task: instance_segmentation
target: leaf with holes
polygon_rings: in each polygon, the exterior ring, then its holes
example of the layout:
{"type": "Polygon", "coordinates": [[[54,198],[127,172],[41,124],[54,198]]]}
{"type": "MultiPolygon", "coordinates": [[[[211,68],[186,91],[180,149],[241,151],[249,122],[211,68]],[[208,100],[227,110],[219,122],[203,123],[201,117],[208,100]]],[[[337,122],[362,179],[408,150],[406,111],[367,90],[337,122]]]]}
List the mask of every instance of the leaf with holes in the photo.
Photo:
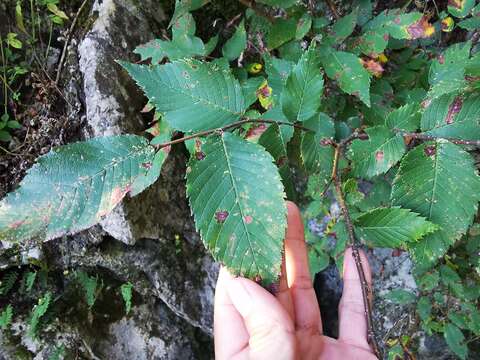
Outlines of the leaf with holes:
{"type": "Polygon", "coordinates": [[[286,82],[286,86],[281,95],[282,110],[288,119],[293,122],[298,121],[304,121],[314,116],[317,112],[321,102],[321,98],[323,90],[323,75],[320,69],[320,65],[315,46],[311,45],[310,47],[302,56],[291,72],[286,82]]]}
{"type": "Polygon", "coordinates": [[[195,223],[205,245],[216,260],[226,265],[233,273],[252,278],[260,277],[263,283],[269,284],[277,280],[280,270],[286,222],[286,211],[283,188],[278,171],[274,164],[272,156],[259,145],[246,141],[231,133],[211,136],[202,147],[203,157],[191,157],[187,174],[187,192],[195,223]]]}
{"type": "Polygon", "coordinates": [[[467,94],[461,95],[447,94],[431,101],[423,113],[421,120],[421,127],[422,131],[429,135],[458,138],[466,140],[480,140],[480,95],[476,94],[467,94]]]}
{"type": "Polygon", "coordinates": [[[370,246],[392,248],[401,248],[410,243],[415,242],[425,235],[438,229],[438,226],[428,221],[424,218],[409,210],[398,207],[390,208],[377,208],[363,214],[355,220],[355,224],[356,234],[366,243],[370,246]]]}
{"type": "MultiPolygon", "coordinates": [[[[342,51],[328,50],[321,57],[321,61],[328,77],[337,81],[339,86],[344,92],[357,97],[368,106],[370,106],[370,76],[366,69],[364,68],[360,59],[354,54],[342,51]]],[[[325,50],[323,47],[321,51],[325,50]]]]}
{"type": "Polygon", "coordinates": [[[158,112],[162,113],[165,119],[173,128],[186,132],[191,132],[218,128],[238,120],[246,110],[245,102],[240,84],[233,76],[230,71],[214,63],[207,63],[191,59],[189,60],[180,60],[164,65],[149,66],[133,64],[124,62],[120,63],[143,90],[158,112]]]}
{"type": "Polygon", "coordinates": [[[368,140],[357,139],[353,141],[348,152],[349,157],[353,163],[353,171],[356,176],[365,178],[369,178],[386,172],[401,159],[405,152],[405,145],[402,136],[395,133],[383,126],[376,126],[371,128],[367,128],[368,140]]]}
{"type": "Polygon", "coordinates": [[[133,135],[121,135],[94,139],[84,142],[75,143],[55,148],[49,153],[39,158],[36,164],[30,169],[17,190],[9,194],[0,203],[0,240],[15,241],[25,240],[37,236],[44,239],[50,239],[85,229],[97,223],[115,207],[132,189],[132,185],[141,177],[147,176],[155,155],[154,149],[144,138],[133,135]]]}
{"type": "Polygon", "coordinates": [[[425,261],[431,263],[444,254],[452,244],[464,234],[472,222],[477,210],[477,205],[480,198],[480,179],[475,169],[473,159],[468,153],[458,146],[445,141],[429,142],[418,146],[409,152],[402,161],[393,184],[391,198],[393,204],[408,208],[440,226],[441,230],[428,235],[416,244],[412,251],[415,259],[418,263],[425,261]]]}

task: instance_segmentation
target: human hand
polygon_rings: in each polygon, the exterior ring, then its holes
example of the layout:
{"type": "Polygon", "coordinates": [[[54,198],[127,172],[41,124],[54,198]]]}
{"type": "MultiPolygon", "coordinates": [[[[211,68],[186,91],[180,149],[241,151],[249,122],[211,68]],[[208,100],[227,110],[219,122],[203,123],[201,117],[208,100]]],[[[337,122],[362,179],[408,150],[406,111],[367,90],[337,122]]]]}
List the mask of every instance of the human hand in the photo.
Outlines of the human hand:
{"type": "MultiPolygon", "coordinates": [[[[332,360],[345,359],[371,360],[376,359],[367,342],[367,326],[359,277],[350,248],[345,252],[343,281],[344,287],[339,307],[339,336],[338,340],[323,335],[320,312],[309,271],[307,251],[304,239],[304,231],[300,213],[295,204],[288,202],[288,225],[285,243],[285,255],[280,278],[278,292],[274,296],[251,280],[239,277],[235,278],[225,268],[221,269],[216,288],[214,323],[215,353],[217,360],[230,359],[324,359],[332,360]]],[[[371,274],[366,257],[361,253],[367,282],[371,284],[371,274]]]]}

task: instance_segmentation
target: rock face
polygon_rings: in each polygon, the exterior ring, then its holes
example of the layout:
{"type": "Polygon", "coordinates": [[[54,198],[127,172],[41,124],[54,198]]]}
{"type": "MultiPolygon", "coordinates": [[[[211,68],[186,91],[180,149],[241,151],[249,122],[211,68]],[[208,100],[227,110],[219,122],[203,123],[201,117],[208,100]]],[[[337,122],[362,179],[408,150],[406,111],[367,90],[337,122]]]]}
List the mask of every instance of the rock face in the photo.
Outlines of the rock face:
{"type": "MultiPolygon", "coordinates": [[[[19,347],[29,354],[26,358],[47,359],[60,344],[89,358],[114,359],[212,359],[213,296],[218,267],[206,253],[195,230],[186,198],[184,180],[186,158],[184,148],[180,146],[172,149],[164,165],[160,179],[142,194],[134,198],[128,198],[97,226],[71,237],[66,237],[45,243],[39,256],[60,279],[67,269],[73,272],[79,269],[96,274],[101,272],[105,292],[92,309],[81,316],[73,316],[80,302],[64,292],[62,300],[70,304],[63,310],[69,315],[51,322],[36,340],[27,336],[28,319],[16,316],[15,332],[8,338],[0,338],[0,359],[16,359],[19,347]],[[130,315],[125,315],[120,293],[110,294],[110,289],[131,281],[134,291],[134,301],[130,315]]],[[[71,48],[69,56],[77,56],[84,88],[74,90],[83,100],[86,125],[83,136],[87,138],[128,133],[140,133],[148,126],[140,112],[145,104],[145,99],[134,83],[114,60],[134,60],[133,48],[154,38],[163,15],[157,1],[115,0],[95,0],[90,11],[89,19],[95,19],[83,39],[72,39],[72,44],[78,40],[78,49],[71,48]]],[[[67,61],[70,79],[65,76],[66,88],[73,82],[77,83],[75,61],[67,61]]],[[[56,287],[52,292],[63,291],[62,287],[56,287]]]]}

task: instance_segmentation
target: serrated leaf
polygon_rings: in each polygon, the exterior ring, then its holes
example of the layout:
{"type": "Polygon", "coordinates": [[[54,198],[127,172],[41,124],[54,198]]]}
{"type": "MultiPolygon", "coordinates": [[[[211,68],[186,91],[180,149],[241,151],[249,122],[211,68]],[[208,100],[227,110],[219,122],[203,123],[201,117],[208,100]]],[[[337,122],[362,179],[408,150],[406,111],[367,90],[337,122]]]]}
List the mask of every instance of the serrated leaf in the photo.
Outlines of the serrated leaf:
{"type": "Polygon", "coordinates": [[[357,235],[366,243],[373,247],[400,248],[411,242],[416,242],[425,235],[438,229],[438,227],[417,214],[407,209],[403,209],[398,207],[390,208],[377,208],[363,214],[355,220],[357,235]]]}
{"type": "Polygon", "coordinates": [[[133,64],[124,62],[120,63],[143,90],[158,112],[163,113],[165,119],[173,128],[187,132],[191,132],[218,128],[238,120],[246,110],[245,102],[240,84],[233,76],[230,71],[214,63],[208,63],[191,59],[193,60],[180,60],[164,65],[149,66],[133,64]]]}
{"type": "Polygon", "coordinates": [[[447,344],[452,351],[458,356],[462,359],[466,359],[468,354],[468,348],[465,342],[465,338],[463,334],[459,328],[451,323],[446,323],[444,331],[444,337],[447,344]]]}
{"type": "Polygon", "coordinates": [[[249,106],[256,102],[258,98],[257,95],[257,91],[260,86],[265,82],[265,78],[259,76],[257,77],[251,77],[242,82],[241,81],[242,92],[245,100],[246,106],[249,106]]]}
{"type": "Polygon", "coordinates": [[[477,15],[474,15],[470,18],[464,20],[458,23],[458,25],[459,27],[469,31],[475,30],[480,28],[480,16],[479,14],[475,14],[477,15]]]}
{"type": "Polygon", "coordinates": [[[202,161],[192,156],[187,173],[187,192],[197,228],[205,245],[216,260],[224,264],[233,272],[250,278],[261,277],[264,283],[271,283],[277,280],[280,268],[286,223],[286,209],[282,184],[272,157],[261,146],[244,140],[230,133],[225,133],[217,136],[211,136],[202,147],[203,154],[202,161]]]}
{"type": "Polygon", "coordinates": [[[436,59],[432,63],[429,72],[429,83],[431,84],[431,88],[428,93],[428,98],[435,98],[445,94],[462,91],[467,85],[467,81],[465,78],[465,69],[469,61],[471,42],[467,42],[465,43],[457,43],[451,46],[446,50],[436,59]]]}
{"type": "Polygon", "coordinates": [[[429,37],[434,33],[435,29],[431,24],[427,22],[422,13],[418,12],[412,12],[403,14],[395,10],[391,10],[382,12],[364,26],[364,31],[377,31],[382,33],[387,30],[388,35],[399,40],[405,39],[409,40],[429,37]]]}
{"type": "Polygon", "coordinates": [[[247,44],[247,37],[244,20],[242,20],[232,37],[226,42],[222,49],[223,56],[227,58],[230,61],[237,59],[245,49],[247,44]]]}
{"type": "Polygon", "coordinates": [[[409,291],[402,289],[396,289],[387,293],[385,296],[386,299],[391,301],[391,302],[404,305],[412,303],[416,300],[416,295],[413,293],[409,291]]]}
{"type": "Polygon", "coordinates": [[[145,164],[152,162],[155,154],[154,150],[143,137],[132,135],[121,135],[94,139],[84,142],[75,143],[55,148],[49,153],[39,158],[34,166],[30,169],[17,190],[9,194],[0,203],[0,239],[10,241],[21,241],[37,236],[45,239],[49,239],[88,228],[96,223],[113,209],[132,188],[132,184],[140,177],[148,175],[145,164]]]}
{"type": "Polygon", "coordinates": [[[275,49],[289,41],[295,38],[296,34],[297,24],[296,20],[293,18],[286,19],[278,18],[271,26],[266,37],[266,40],[269,50],[275,49]]]}
{"type": "Polygon", "coordinates": [[[419,299],[416,309],[420,317],[423,321],[427,320],[430,316],[431,314],[432,306],[431,302],[429,298],[425,296],[424,296],[419,299]]]}
{"type": "Polygon", "coordinates": [[[332,27],[331,34],[335,39],[336,41],[340,42],[347,38],[347,37],[351,35],[357,23],[358,12],[357,8],[349,14],[337,20],[332,27]]]}
{"type": "Polygon", "coordinates": [[[333,147],[329,144],[321,144],[328,140],[332,140],[335,135],[335,129],[333,120],[327,115],[321,112],[319,115],[305,122],[304,126],[314,131],[310,132],[302,132],[301,149],[301,154],[304,166],[309,174],[320,173],[325,174],[325,179],[330,177],[333,161],[334,152],[333,147]]]}
{"type": "Polygon", "coordinates": [[[362,65],[361,61],[358,57],[351,53],[340,51],[330,50],[325,56],[321,58],[325,71],[329,78],[337,81],[340,88],[348,94],[356,96],[369,107],[370,105],[370,95],[369,91],[370,85],[370,76],[366,69],[362,65]]]}
{"type": "Polygon", "coordinates": [[[278,168],[279,173],[282,179],[288,198],[293,200],[295,197],[295,188],[289,165],[287,149],[287,145],[293,136],[294,132],[293,126],[273,124],[259,137],[258,144],[262,145],[273,157],[278,168]]]}
{"type": "Polygon", "coordinates": [[[386,126],[391,129],[398,129],[407,131],[412,132],[416,131],[420,126],[420,119],[421,115],[419,111],[419,105],[411,103],[413,104],[407,104],[396,109],[389,113],[385,121],[386,126]]]}
{"type": "Polygon", "coordinates": [[[349,157],[353,163],[353,172],[357,177],[369,178],[386,172],[400,160],[405,152],[405,145],[402,136],[395,133],[383,126],[375,126],[377,127],[367,128],[368,140],[357,139],[353,141],[348,152],[349,157]]]}
{"type": "Polygon", "coordinates": [[[408,208],[440,226],[442,230],[428,235],[412,248],[413,255],[418,264],[425,261],[432,262],[444,255],[450,246],[462,235],[466,232],[477,210],[477,205],[480,198],[480,181],[475,169],[473,160],[470,155],[458,146],[445,141],[429,142],[418,146],[409,152],[402,161],[393,184],[391,198],[393,204],[408,208]]]}
{"type": "Polygon", "coordinates": [[[176,0],[175,9],[174,13],[170,22],[169,27],[179,18],[183,16],[189,12],[192,11],[196,10],[205,5],[209,3],[212,0],[176,0]]]}
{"type": "Polygon", "coordinates": [[[364,33],[361,37],[356,40],[355,44],[362,53],[375,59],[379,54],[383,53],[386,48],[388,44],[388,33],[385,29],[383,32],[380,30],[376,30],[374,31],[368,31],[364,33]]]}
{"type": "Polygon", "coordinates": [[[480,95],[476,94],[454,95],[456,94],[447,94],[431,101],[421,117],[421,127],[422,131],[429,135],[457,138],[467,140],[476,140],[480,139],[480,128],[479,124],[480,118],[480,95]]]}
{"type": "Polygon", "coordinates": [[[13,315],[13,309],[11,305],[10,304],[1,312],[0,313],[0,329],[5,330],[11,324],[13,315]]]}
{"type": "Polygon", "coordinates": [[[320,69],[320,65],[315,46],[311,45],[309,49],[304,53],[289,75],[284,89],[281,96],[282,110],[286,117],[292,122],[308,120],[316,114],[320,105],[323,88],[323,75],[320,69]]]}
{"type": "Polygon", "coordinates": [[[287,60],[276,58],[271,56],[267,53],[268,54],[264,54],[265,70],[267,74],[268,78],[268,82],[273,91],[272,91],[274,99],[274,105],[280,103],[280,97],[282,93],[289,75],[294,67],[295,63],[287,60]]]}
{"type": "Polygon", "coordinates": [[[297,23],[297,25],[295,39],[300,40],[310,31],[312,24],[312,18],[310,14],[306,12],[300,18],[297,23]]]}
{"type": "Polygon", "coordinates": [[[172,41],[169,41],[157,39],[152,40],[145,44],[139,45],[134,51],[134,53],[139,54],[142,61],[150,59],[152,64],[159,64],[166,56],[171,61],[184,58],[189,58],[197,56],[206,56],[208,53],[203,42],[200,38],[194,36],[196,29],[195,23],[192,15],[187,13],[175,21],[172,28],[172,41]]]}

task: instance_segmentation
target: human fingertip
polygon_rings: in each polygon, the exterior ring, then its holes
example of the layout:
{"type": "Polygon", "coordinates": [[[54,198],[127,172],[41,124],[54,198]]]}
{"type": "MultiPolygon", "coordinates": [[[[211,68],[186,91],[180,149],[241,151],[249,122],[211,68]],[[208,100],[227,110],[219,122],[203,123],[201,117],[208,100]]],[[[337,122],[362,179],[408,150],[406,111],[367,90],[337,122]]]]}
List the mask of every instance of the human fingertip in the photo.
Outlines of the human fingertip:
{"type": "Polygon", "coordinates": [[[228,282],[227,287],[227,291],[230,298],[233,304],[242,317],[246,317],[250,313],[253,301],[252,297],[243,283],[242,278],[233,278],[232,276],[231,281],[228,282]]]}

